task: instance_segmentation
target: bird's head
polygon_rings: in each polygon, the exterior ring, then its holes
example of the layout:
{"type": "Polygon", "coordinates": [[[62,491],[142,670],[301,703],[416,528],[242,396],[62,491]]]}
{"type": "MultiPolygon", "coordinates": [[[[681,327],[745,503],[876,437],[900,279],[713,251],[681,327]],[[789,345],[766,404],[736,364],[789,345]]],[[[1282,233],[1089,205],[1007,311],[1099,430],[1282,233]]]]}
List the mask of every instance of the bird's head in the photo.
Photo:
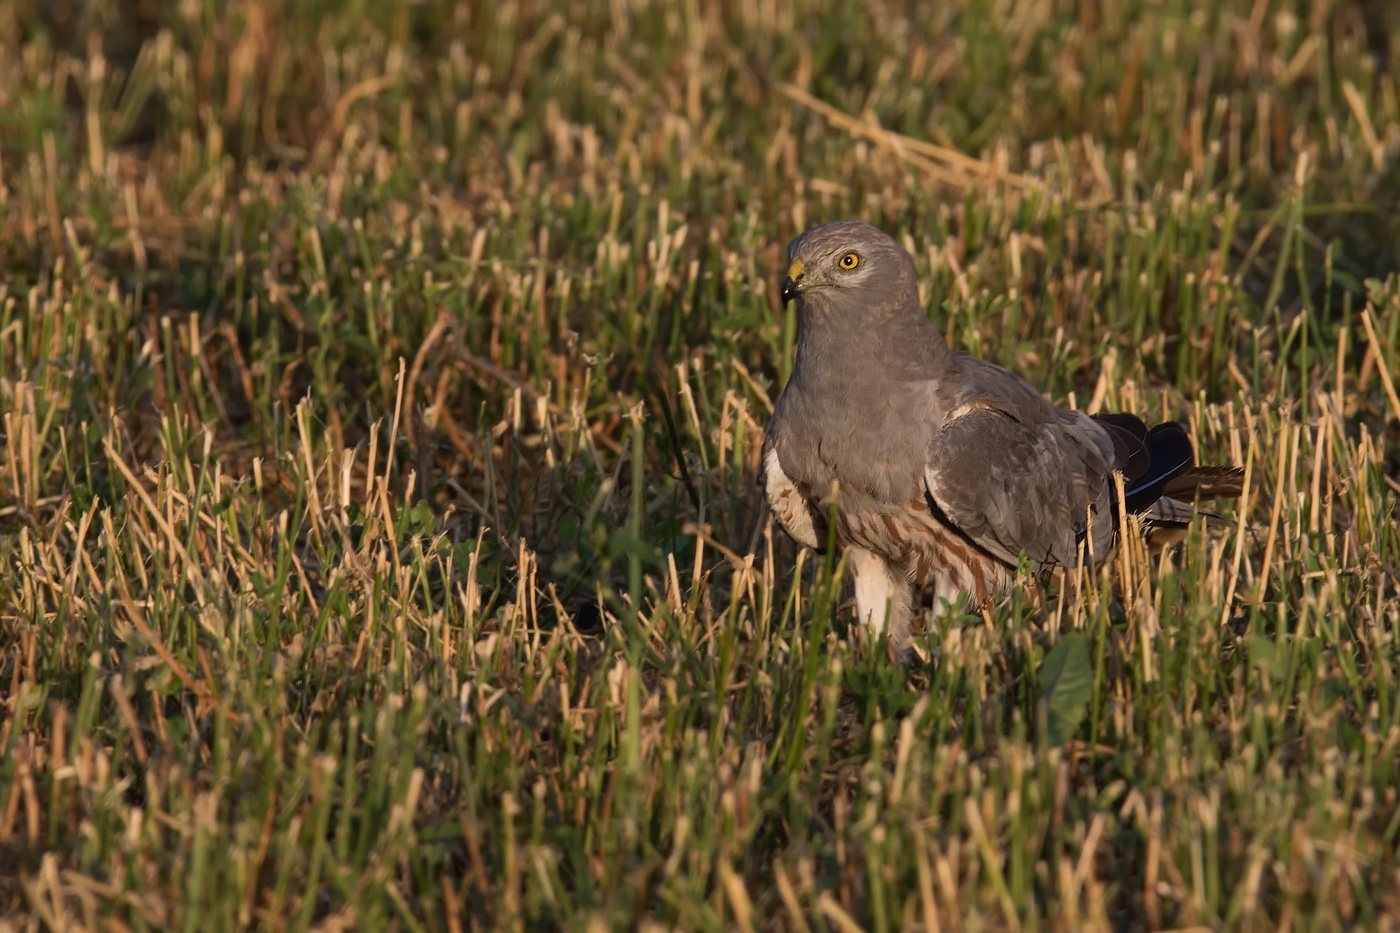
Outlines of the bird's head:
{"type": "Polygon", "coordinates": [[[912,259],[904,248],[882,231],[861,221],[839,220],[810,228],[789,244],[789,266],[782,290],[783,300],[800,299],[799,307],[814,305],[855,310],[900,309],[918,305],[917,286],[912,259]]]}

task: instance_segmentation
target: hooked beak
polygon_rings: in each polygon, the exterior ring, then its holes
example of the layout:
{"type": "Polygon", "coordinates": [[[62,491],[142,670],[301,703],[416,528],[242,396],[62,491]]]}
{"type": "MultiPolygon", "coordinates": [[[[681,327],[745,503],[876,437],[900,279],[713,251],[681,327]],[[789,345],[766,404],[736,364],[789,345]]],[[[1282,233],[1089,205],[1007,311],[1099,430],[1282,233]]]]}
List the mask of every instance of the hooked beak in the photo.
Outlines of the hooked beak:
{"type": "Polygon", "coordinates": [[[803,290],[802,282],[805,265],[801,258],[792,261],[782,287],[782,300],[785,304],[803,290]]]}

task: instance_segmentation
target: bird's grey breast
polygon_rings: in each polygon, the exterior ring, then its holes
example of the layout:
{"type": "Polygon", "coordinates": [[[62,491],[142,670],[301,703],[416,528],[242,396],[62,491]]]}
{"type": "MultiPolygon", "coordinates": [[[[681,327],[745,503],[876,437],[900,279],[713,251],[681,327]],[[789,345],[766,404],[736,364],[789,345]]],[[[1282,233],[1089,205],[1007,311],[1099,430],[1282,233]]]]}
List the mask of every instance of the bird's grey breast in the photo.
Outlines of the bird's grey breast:
{"type": "Polygon", "coordinates": [[[834,483],[843,495],[859,494],[876,502],[903,505],[918,494],[926,449],[937,417],[933,383],[926,381],[902,383],[848,379],[838,384],[814,386],[796,379],[785,392],[775,416],[776,444],[784,469],[796,485],[820,501],[826,498],[834,483]]]}

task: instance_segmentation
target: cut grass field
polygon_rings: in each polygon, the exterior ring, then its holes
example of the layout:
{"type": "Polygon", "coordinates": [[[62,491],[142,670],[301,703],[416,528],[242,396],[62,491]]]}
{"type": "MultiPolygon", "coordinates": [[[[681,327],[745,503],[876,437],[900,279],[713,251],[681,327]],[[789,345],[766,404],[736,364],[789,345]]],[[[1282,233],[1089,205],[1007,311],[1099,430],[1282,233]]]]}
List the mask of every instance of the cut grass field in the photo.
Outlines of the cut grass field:
{"type": "Polygon", "coordinates": [[[943,4],[533,0],[395,4],[230,0],[0,0],[0,928],[721,929],[1400,929],[1400,279],[1400,13],[1360,0],[958,0],[943,4]],[[1102,571],[1024,582],[987,620],[928,614],[910,667],[892,668],[861,639],[836,560],[799,554],[769,520],[754,480],[762,431],[791,365],[796,320],[777,298],[786,241],[808,224],[859,216],[900,237],[916,256],[927,309],[953,345],[1018,370],[1058,403],[1172,416],[1188,424],[1203,459],[1246,468],[1248,494],[1161,557],[1125,545],[1102,571]]]}

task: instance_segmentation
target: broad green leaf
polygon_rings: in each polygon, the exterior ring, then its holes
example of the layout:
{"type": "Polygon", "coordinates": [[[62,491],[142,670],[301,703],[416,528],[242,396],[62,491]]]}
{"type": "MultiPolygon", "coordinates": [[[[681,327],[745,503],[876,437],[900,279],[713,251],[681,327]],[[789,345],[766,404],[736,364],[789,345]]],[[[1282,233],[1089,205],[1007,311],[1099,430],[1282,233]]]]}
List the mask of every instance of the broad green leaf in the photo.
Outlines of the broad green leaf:
{"type": "Polygon", "coordinates": [[[1038,706],[1044,711],[1045,737],[1048,746],[1062,746],[1075,734],[1085,714],[1087,705],[1092,696],[1094,674],[1086,639],[1082,632],[1073,631],[1066,634],[1046,656],[1042,664],[1039,677],[1041,687],[1038,706]]]}

